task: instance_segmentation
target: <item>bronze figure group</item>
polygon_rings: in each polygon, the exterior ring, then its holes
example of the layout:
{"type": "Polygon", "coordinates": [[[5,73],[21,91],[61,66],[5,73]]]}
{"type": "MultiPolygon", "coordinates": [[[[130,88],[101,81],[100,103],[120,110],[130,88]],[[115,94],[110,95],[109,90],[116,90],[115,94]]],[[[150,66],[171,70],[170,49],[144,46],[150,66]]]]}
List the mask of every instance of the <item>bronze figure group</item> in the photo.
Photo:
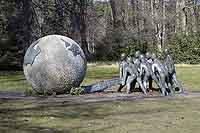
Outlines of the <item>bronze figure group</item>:
{"type": "Polygon", "coordinates": [[[148,91],[152,89],[152,82],[154,81],[158,87],[160,92],[162,96],[164,96],[178,92],[183,92],[183,90],[182,86],[176,77],[176,71],[173,59],[168,49],[165,49],[164,54],[164,60],[162,61],[159,60],[153,52],[152,54],[148,52],[145,54],[141,54],[140,51],[136,51],[134,57],[128,56],[127,57],[125,53],[121,55],[121,59],[119,64],[120,72],[120,76],[121,82],[120,86],[118,90],[120,92],[123,87],[126,86],[127,88],[127,93],[131,93],[131,92],[135,87],[135,86],[137,82],[139,87],[146,96],[148,92],[148,91]]]}

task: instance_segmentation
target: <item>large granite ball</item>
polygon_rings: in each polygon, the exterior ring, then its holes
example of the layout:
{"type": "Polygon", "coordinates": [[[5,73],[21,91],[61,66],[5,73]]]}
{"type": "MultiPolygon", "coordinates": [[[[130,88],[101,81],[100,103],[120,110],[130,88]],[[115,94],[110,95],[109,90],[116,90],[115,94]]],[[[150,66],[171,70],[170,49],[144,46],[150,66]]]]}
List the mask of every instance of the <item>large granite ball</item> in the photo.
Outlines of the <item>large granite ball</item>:
{"type": "Polygon", "coordinates": [[[78,44],[70,38],[58,35],[50,35],[45,37],[44,37],[34,42],[28,49],[25,55],[24,60],[23,69],[24,67],[24,73],[27,80],[32,86],[35,91],[39,93],[64,93],[69,91],[73,87],[79,87],[85,76],[87,67],[86,60],[85,56],[82,50],[78,44]]]}

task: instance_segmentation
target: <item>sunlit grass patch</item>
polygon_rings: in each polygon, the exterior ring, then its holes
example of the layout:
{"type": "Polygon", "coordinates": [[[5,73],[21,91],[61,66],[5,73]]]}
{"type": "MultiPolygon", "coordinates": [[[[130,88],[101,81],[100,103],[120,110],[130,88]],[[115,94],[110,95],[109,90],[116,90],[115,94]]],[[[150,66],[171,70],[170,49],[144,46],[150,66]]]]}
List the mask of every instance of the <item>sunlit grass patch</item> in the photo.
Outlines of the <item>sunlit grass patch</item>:
{"type": "Polygon", "coordinates": [[[15,72],[0,72],[0,91],[16,91],[23,92],[27,89],[31,89],[31,88],[30,84],[29,86],[23,74],[23,72],[19,71],[15,72]]]}
{"type": "MultiPolygon", "coordinates": [[[[101,103],[88,103],[69,105],[61,101],[53,103],[49,102],[39,102],[43,99],[27,100],[8,100],[4,99],[0,100],[0,132],[58,132],[102,132],[106,133],[115,132],[128,132],[153,133],[158,133],[162,132],[169,133],[178,133],[176,132],[186,133],[190,132],[195,133],[199,133],[200,127],[199,128],[200,118],[200,106],[197,105],[200,103],[200,98],[191,98],[187,99],[181,98],[170,100],[165,99],[153,101],[148,100],[130,101],[125,101],[117,102],[117,101],[101,103]]],[[[5,72],[0,74],[0,91],[17,91],[22,92],[27,89],[31,89],[30,85],[27,84],[22,72],[5,72]]],[[[182,66],[177,66],[177,76],[187,90],[194,91],[200,91],[200,86],[199,77],[200,70],[199,66],[188,67],[182,66]]],[[[118,67],[115,65],[107,66],[98,65],[96,66],[89,66],[83,85],[91,84],[98,81],[112,78],[118,75],[118,67]]]]}
{"type": "Polygon", "coordinates": [[[195,66],[191,67],[177,67],[177,77],[182,83],[185,89],[186,88],[187,90],[196,91],[200,91],[200,81],[199,83],[200,75],[200,67],[198,66],[195,66]]]}
{"type": "MultiPolygon", "coordinates": [[[[108,65],[102,64],[104,65],[88,65],[88,68],[86,76],[82,84],[82,85],[86,85],[90,84],[103,80],[110,79],[114,77],[119,76],[119,69],[117,65],[115,64],[108,65]]],[[[0,72],[0,91],[12,91],[23,92],[31,89],[31,87],[27,82],[23,74],[23,72],[0,72]]],[[[179,80],[183,83],[184,88],[191,91],[200,91],[200,83],[199,81],[200,77],[199,72],[200,74],[200,66],[196,65],[194,66],[188,65],[190,66],[181,65],[177,65],[177,76],[179,80]]]]}
{"type": "Polygon", "coordinates": [[[8,131],[12,132],[16,130],[20,131],[32,131],[37,132],[46,130],[47,131],[79,132],[102,132],[106,133],[115,132],[140,132],[144,133],[147,131],[150,133],[158,133],[162,132],[169,133],[175,133],[179,132],[184,133],[192,132],[193,133],[197,133],[200,129],[199,125],[200,119],[200,112],[199,114],[200,107],[196,105],[200,102],[200,98],[189,99],[185,99],[179,98],[181,99],[166,100],[166,99],[154,101],[146,100],[148,101],[130,101],[116,102],[96,103],[92,103],[77,105],[59,105],[48,103],[50,104],[38,104],[35,100],[34,102],[29,100],[24,102],[20,100],[12,103],[14,101],[6,101],[9,106],[1,105],[1,110],[8,110],[0,114],[0,131],[3,131],[6,127],[8,131]],[[28,106],[30,104],[33,106],[28,106]]]}
{"type": "Polygon", "coordinates": [[[109,67],[107,66],[108,67],[104,66],[92,66],[88,67],[88,68],[85,80],[84,79],[83,85],[94,83],[98,81],[109,79],[113,78],[114,77],[119,76],[118,71],[119,71],[117,66],[115,65],[113,65],[109,67]]]}

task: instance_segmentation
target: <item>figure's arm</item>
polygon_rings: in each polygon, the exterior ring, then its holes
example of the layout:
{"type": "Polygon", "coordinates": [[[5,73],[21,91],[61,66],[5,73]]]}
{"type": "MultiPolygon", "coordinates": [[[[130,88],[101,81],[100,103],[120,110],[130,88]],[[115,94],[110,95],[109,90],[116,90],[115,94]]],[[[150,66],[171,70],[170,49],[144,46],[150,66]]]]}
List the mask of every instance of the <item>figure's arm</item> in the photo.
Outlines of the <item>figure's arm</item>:
{"type": "Polygon", "coordinates": [[[155,64],[154,65],[153,63],[152,68],[153,73],[155,73],[156,69],[155,64]]]}
{"type": "Polygon", "coordinates": [[[140,65],[141,66],[140,64],[137,68],[137,72],[140,73],[141,71],[140,65]]]}
{"type": "Polygon", "coordinates": [[[169,65],[169,69],[170,73],[174,73],[172,72],[175,71],[175,67],[174,62],[171,56],[168,56],[169,60],[168,58],[169,62],[168,61],[169,65]]]}
{"type": "Polygon", "coordinates": [[[175,64],[173,59],[171,55],[170,57],[171,57],[172,68],[175,72],[175,64]]]}
{"type": "Polygon", "coordinates": [[[143,65],[140,65],[140,69],[139,74],[141,77],[143,70],[143,65]]]}
{"type": "Polygon", "coordinates": [[[120,80],[122,78],[123,74],[123,69],[122,62],[120,62],[119,66],[120,76],[120,80]]]}

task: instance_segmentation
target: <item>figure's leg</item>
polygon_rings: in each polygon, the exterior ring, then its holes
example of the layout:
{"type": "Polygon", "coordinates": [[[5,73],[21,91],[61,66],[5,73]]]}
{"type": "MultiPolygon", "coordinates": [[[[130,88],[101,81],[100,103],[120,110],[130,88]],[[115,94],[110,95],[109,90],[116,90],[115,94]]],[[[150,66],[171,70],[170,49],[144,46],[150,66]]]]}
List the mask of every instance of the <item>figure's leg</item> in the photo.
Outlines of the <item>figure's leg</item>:
{"type": "Polygon", "coordinates": [[[174,92],[175,92],[175,85],[171,74],[169,74],[169,78],[168,79],[170,85],[171,83],[171,86],[174,92]]]}
{"type": "Polygon", "coordinates": [[[126,83],[127,87],[127,94],[130,94],[131,92],[131,87],[132,83],[135,78],[135,76],[128,76],[127,81],[127,85],[126,83]]]}
{"type": "Polygon", "coordinates": [[[126,82],[128,75],[128,68],[125,68],[123,71],[122,83],[121,83],[123,87],[126,83],[126,82]]]}
{"type": "Polygon", "coordinates": [[[153,73],[152,78],[155,82],[158,88],[161,88],[162,86],[160,83],[158,74],[154,74],[153,73]]]}
{"type": "Polygon", "coordinates": [[[131,85],[133,87],[131,87],[133,91],[135,89],[136,83],[137,82],[136,79],[134,79],[131,85]]]}
{"type": "Polygon", "coordinates": [[[169,94],[168,93],[166,90],[165,86],[163,84],[161,88],[160,87],[161,91],[161,96],[165,96],[169,94]]]}
{"type": "Polygon", "coordinates": [[[156,79],[154,79],[155,82],[158,88],[161,88],[162,86],[158,80],[156,79]]]}
{"type": "Polygon", "coordinates": [[[168,94],[166,91],[165,80],[165,76],[162,72],[161,74],[157,72],[152,76],[153,79],[156,83],[160,90],[161,94],[161,96],[169,95],[168,94]]]}
{"type": "Polygon", "coordinates": [[[166,90],[165,82],[166,84],[165,79],[162,79],[161,83],[162,81],[161,85],[162,84],[161,90],[162,96],[164,96],[168,95],[168,92],[166,90]]]}
{"type": "Polygon", "coordinates": [[[121,92],[121,91],[124,86],[125,85],[120,84],[120,85],[117,91],[120,92],[121,92]]]}
{"type": "Polygon", "coordinates": [[[161,95],[162,96],[168,95],[167,90],[166,92],[165,81],[165,75],[163,73],[159,75],[159,80],[158,80],[160,85],[161,95]]]}
{"type": "Polygon", "coordinates": [[[147,95],[146,89],[145,88],[142,82],[141,77],[137,77],[137,81],[139,85],[139,86],[142,90],[145,95],[147,95]]]}
{"type": "Polygon", "coordinates": [[[167,76],[166,77],[166,82],[165,80],[166,86],[166,87],[172,95],[173,94],[175,93],[173,87],[172,88],[172,83],[170,81],[170,75],[169,75],[167,76]]]}
{"type": "Polygon", "coordinates": [[[148,79],[149,79],[147,75],[144,75],[143,82],[144,87],[147,92],[147,85],[148,79]]]}
{"type": "Polygon", "coordinates": [[[176,92],[177,88],[179,93],[183,92],[183,88],[181,84],[177,79],[176,77],[176,73],[175,72],[172,76],[172,81],[175,86],[175,90],[176,92]]]}
{"type": "Polygon", "coordinates": [[[151,76],[149,79],[149,90],[151,90],[152,92],[153,88],[153,84],[152,86],[153,81],[151,76]]]}
{"type": "Polygon", "coordinates": [[[125,84],[127,77],[127,69],[123,69],[122,73],[123,73],[121,78],[121,82],[119,87],[117,91],[120,92],[121,92],[122,88],[126,85],[125,84]]]}

